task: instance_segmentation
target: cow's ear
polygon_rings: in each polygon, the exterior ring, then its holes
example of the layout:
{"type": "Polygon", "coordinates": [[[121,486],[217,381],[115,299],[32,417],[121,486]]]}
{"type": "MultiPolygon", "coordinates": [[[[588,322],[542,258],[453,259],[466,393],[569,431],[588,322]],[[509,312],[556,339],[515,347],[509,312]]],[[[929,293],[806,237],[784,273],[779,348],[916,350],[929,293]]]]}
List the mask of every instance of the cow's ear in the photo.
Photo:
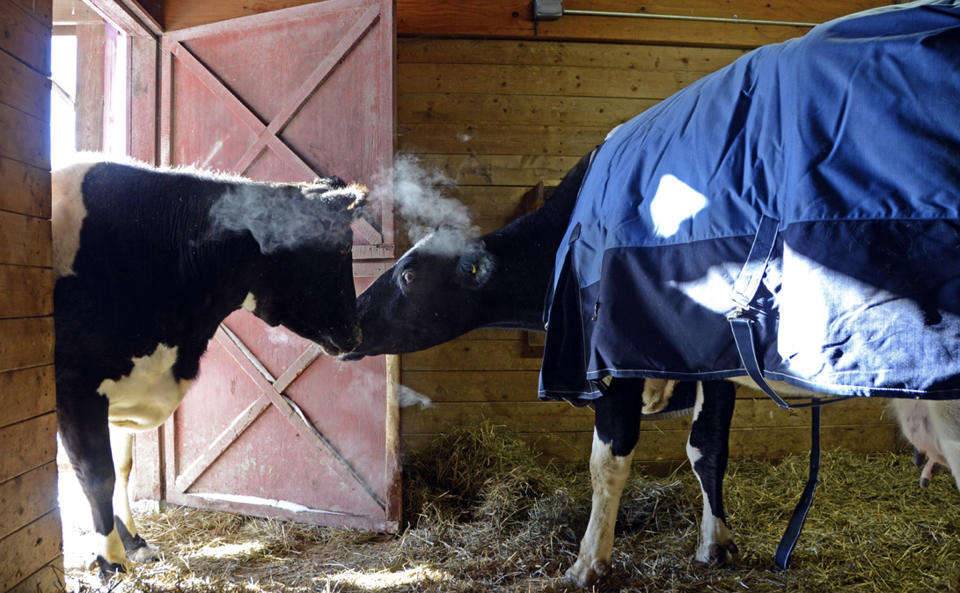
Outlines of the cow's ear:
{"type": "Polygon", "coordinates": [[[489,280],[493,273],[495,266],[495,259],[489,252],[482,248],[469,251],[460,257],[458,264],[457,277],[464,285],[478,287],[482,286],[489,280]]]}
{"type": "Polygon", "coordinates": [[[353,221],[361,217],[363,207],[367,204],[368,187],[354,183],[346,187],[350,192],[348,196],[349,203],[345,207],[350,214],[353,221]]]}

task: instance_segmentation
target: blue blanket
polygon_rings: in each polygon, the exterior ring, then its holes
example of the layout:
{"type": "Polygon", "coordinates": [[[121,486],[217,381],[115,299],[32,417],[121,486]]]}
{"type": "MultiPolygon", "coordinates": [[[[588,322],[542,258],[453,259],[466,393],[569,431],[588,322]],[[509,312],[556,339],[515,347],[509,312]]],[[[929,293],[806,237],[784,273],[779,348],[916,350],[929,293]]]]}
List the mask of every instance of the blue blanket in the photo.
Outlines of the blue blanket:
{"type": "Polygon", "coordinates": [[[585,401],[600,396],[603,377],[655,377],[677,379],[715,379],[745,374],[746,367],[731,332],[729,317],[750,320],[754,354],[765,377],[832,394],[960,398],[960,0],[905,4],[863,12],[815,27],[804,37],[760,48],[676,94],[614,130],[595,153],[556,259],[553,287],[546,306],[547,336],[541,376],[541,398],[585,401]]]}

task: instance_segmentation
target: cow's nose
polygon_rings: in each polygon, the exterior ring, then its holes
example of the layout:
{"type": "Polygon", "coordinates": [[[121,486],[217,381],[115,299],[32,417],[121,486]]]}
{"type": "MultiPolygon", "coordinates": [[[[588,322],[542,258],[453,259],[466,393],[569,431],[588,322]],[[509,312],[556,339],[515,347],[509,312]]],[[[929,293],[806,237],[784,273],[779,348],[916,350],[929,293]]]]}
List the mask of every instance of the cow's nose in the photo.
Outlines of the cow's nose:
{"type": "Polygon", "coordinates": [[[352,335],[342,344],[341,343],[343,353],[348,353],[356,349],[362,340],[362,329],[358,326],[353,329],[352,335]]]}
{"type": "Polygon", "coordinates": [[[361,342],[362,338],[362,330],[358,327],[354,327],[350,333],[342,335],[331,341],[330,345],[335,354],[345,355],[356,349],[361,342]]]}

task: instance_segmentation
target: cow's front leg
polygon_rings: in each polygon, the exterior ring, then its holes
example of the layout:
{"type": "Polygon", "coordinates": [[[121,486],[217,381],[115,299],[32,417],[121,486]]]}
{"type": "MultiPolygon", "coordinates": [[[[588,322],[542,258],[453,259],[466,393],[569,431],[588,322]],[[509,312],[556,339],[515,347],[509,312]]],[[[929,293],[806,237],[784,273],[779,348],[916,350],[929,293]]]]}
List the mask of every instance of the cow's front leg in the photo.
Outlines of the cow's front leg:
{"type": "Polygon", "coordinates": [[[613,380],[604,395],[595,401],[595,428],[590,463],[592,493],[592,506],[588,526],[581,541],[577,561],[566,573],[566,578],[579,587],[588,586],[604,575],[609,569],[616,521],[621,495],[630,470],[631,461],[639,436],[642,401],[643,380],[613,380]]]}
{"type": "Polygon", "coordinates": [[[695,560],[706,563],[725,563],[739,553],[725,521],[722,493],[722,488],[729,452],[729,432],[735,401],[735,385],[726,381],[708,381],[697,384],[696,402],[691,430],[686,449],[690,461],[701,487],[703,499],[703,511],[698,548],[695,555],[695,560]]]}
{"type": "Polygon", "coordinates": [[[116,478],[113,494],[113,502],[115,525],[128,558],[136,562],[151,562],[159,559],[156,549],[151,547],[138,533],[131,510],[128,489],[129,478],[132,466],[133,433],[125,429],[109,426],[110,440],[116,478]]]}
{"type": "Polygon", "coordinates": [[[127,561],[123,545],[114,523],[112,499],[115,483],[115,479],[107,420],[107,400],[90,390],[90,395],[74,390],[58,381],[57,390],[59,432],[64,448],[75,470],[79,482],[91,507],[94,530],[100,538],[97,562],[102,577],[123,570],[127,561]]]}

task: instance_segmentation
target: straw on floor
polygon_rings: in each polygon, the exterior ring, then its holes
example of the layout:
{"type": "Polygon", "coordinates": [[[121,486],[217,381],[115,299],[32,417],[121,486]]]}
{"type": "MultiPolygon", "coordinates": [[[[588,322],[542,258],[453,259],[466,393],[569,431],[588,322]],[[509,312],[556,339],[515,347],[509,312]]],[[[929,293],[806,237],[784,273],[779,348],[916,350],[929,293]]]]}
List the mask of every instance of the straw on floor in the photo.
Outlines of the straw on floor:
{"type": "MultiPolygon", "coordinates": [[[[442,437],[429,450],[405,460],[405,530],[396,536],[317,527],[181,508],[138,516],[143,536],[164,553],[160,562],[139,566],[106,586],[114,591],[206,593],[234,592],[377,591],[392,592],[557,592],[573,590],[561,577],[574,560],[591,505],[588,469],[542,463],[521,443],[486,423],[442,437]]],[[[918,488],[919,471],[905,452],[870,456],[835,450],[824,454],[821,485],[789,572],[773,570],[772,556],[806,477],[807,457],[795,456],[779,462],[732,460],[724,487],[729,521],[742,555],[731,567],[704,566],[692,561],[701,509],[699,485],[687,466],[659,479],[635,469],[623,497],[611,574],[594,590],[672,593],[714,592],[877,593],[960,593],[960,497],[950,475],[944,471],[926,491],[918,488]]],[[[99,589],[91,571],[69,569],[67,584],[74,592],[99,589]]]]}

